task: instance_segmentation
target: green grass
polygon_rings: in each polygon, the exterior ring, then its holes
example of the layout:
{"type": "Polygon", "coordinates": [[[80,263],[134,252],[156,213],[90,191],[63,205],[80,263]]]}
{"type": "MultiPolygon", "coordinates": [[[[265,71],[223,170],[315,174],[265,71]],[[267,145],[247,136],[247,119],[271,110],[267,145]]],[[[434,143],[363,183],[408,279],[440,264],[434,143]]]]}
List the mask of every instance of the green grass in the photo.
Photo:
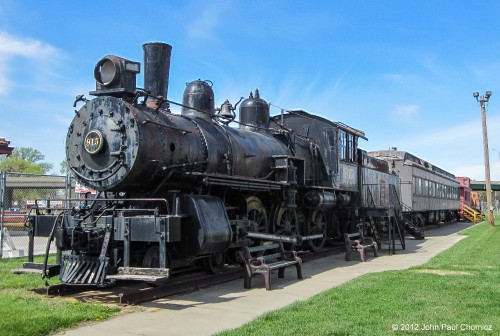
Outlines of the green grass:
{"type": "MultiPolygon", "coordinates": [[[[427,264],[402,271],[391,271],[366,275],[320,294],[306,301],[295,303],[281,310],[271,312],[240,328],[220,333],[221,336],[242,335],[383,335],[393,334],[392,325],[411,328],[437,327],[442,330],[424,331],[400,331],[396,334],[414,334],[425,333],[425,335],[446,334],[451,332],[443,330],[443,324],[460,330],[451,333],[469,335],[500,334],[500,226],[490,228],[484,223],[463,232],[469,237],[432,259],[427,264]],[[492,326],[493,332],[477,331],[460,331],[462,325],[492,326]]],[[[81,322],[103,320],[119,312],[119,308],[81,302],[65,298],[49,298],[33,293],[31,289],[43,286],[44,282],[38,275],[16,275],[11,273],[11,269],[20,268],[24,259],[0,259],[0,335],[47,335],[56,331],[72,327],[81,322]]],[[[57,279],[50,279],[50,284],[57,283],[57,279]]],[[[495,224],[500,225],[500,215],[495,224]]]]}
{"type": "MultiPolygon", "coordinates": [[[[462,232],[469,237],[462,240],[453,247],[430,260],[427,264],[402,271],[390,271],[366,275],[317,295],[306,301],[297,302],[280,310],[270,312],[239,328],[219,333],[220,336],[244,335],[370,335],[411,334],[440,335],[449,334],[471,335],[500,334],[500,226],[490,227],[484,223],[462,232]],[[469,326],[491,326],[494,331],[468,330],[460,330],[469,326]],[[399,330],[393,333],[392,325],[397,325],[399,330]],[[457,331],[444,330],[457,327],[457,331]],[[401,331],[404,327],[410,331],[401,331]],[[423,328],[431,329],[423,332],[423,328]]],[[[495,222],[500,225],[500,218],[495,222]]]]}
{"type": "MultiPolygon", "coordinates": [[[[31,289],[43,287],[44,282],[39,275],[27,274],[12,274],[10,269],[21,268],[26,258],[20,259],[0,259],[0,317],[0,335],[21,335],[25,336],[38,335],[47,335],[52,332],[74,326],[78,323],[86,321],[97,321],[105,319],[119,312],[119,308],[81,302],[71,299],[55,297],[49,298],[32,292],[31,289]]],[[[50,279],[50,284],[57,283],[57,279],[50,279]]],[[[40,257],[35,262],[43,262],[40,257]]]]}

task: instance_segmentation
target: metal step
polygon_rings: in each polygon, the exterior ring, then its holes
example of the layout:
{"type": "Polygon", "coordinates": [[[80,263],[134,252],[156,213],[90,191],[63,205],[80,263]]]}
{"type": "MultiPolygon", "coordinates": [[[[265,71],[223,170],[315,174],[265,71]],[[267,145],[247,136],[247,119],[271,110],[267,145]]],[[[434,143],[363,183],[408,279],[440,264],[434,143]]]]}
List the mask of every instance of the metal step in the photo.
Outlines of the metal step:
{"type": "Polygon", "coordinates": [[[125,267],[120,267],[117,274],[109,275],[108,274],[107,279],[115,281],[119,280],[136,281],[146,282],[151,284],[160,285],[168,281],[170,274],[170,268],[147,268],[125,267]]]}

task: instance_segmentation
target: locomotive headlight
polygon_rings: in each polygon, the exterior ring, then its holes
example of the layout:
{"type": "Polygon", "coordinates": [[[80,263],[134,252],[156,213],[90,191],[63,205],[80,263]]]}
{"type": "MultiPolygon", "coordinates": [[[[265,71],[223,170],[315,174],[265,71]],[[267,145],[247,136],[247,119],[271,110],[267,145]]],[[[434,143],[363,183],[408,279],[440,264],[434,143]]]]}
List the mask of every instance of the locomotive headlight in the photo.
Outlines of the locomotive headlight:
{"type": "Polygon", "coordinates": [[[94,77],[98,83],[104,86],[108,86],[118,81],[120,76],[120,66],[119,61],[114,59],[110,55],[100,60],[97,64],[94,71],[94,77]]]}
{"type": "Polygon", "coordinates": [[[118,97],[122,97],[126,95],[131,96],[135,94],[136,86],[136,74],[140,72],[140,63],[131,61],[114,55],[108,55],[101,59],[96,65],[94,69],[94,77],[96,81],[96,91],[91,91],[90,94],[98,96],[101,95],[109,95],[118,97]]]}

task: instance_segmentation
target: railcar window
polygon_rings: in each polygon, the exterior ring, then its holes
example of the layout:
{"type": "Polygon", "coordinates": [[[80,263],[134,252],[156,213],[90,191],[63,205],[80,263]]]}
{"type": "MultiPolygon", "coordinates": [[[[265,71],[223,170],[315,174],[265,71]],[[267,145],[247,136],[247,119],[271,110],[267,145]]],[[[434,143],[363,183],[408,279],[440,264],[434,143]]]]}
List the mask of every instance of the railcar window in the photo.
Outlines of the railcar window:
{"type": "Polygon", "coordinates": [[[347,157],[347,161],[354,161],[354,151],[355,153],[354,144],[354,136],[351,134],[347,134],[347,157]]]}
{"type": "Polygon", "coordinates": [[[414,192],[418,195],[421,195],[422,193],[422,179],[418,178],[416,178],[416,192],[414,192]]]}
{"type": "Polygon", "coordinates": [[[357,162],[358,159],[357,154],[358,141],[358,137],[354,136],[353,137],[353,150],[352,148],[353,156],[353,161],[356,162],[357,162]]]}
{"type": "Polygon", "coordinates": [[[336,142],[335,133],[333,129],[327,129],[327,131],[328,143],[331,149],[336,149],[336,142]]]}
{"type": "Polygon", "coordinates": [[[346,136],[346,132],[342,130],[339,130],[339,155],[340,159],[345,161],[347,159],[346,157],[347,149],[346,136]]]}

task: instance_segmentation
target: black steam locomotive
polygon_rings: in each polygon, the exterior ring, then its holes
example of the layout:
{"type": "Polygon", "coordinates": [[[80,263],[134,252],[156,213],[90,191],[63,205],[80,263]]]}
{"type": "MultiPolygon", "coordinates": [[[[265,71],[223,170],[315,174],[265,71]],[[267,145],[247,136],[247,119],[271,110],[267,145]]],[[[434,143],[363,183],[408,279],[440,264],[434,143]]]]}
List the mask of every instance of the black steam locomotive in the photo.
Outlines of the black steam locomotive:
{"type": "MultiPolygon", "coordinates": [[[[144,44],[144,90],[136,87],[136,76],[140,71],[140,63],[110,55],[100,60],[95,67],[96,90],[89,93],[96,97],[90,100],[78,95],[76,103],[83,102],[68,129],[66,148],[68,166],[78,182],[99,192],[95,199],[58,215],[39,215],[34,219],[37,227],[51,226],[58,250],[66,252],[62,255],[60,279],[67,284],[104,284],[110,280],[124,278],[169,277],[171,272],[186,266],[200,265],[210,272],[218,272],[226,261],[237,262],[237,250],[243,246],[266,240],[282,241],[290,248],[307,248],[313,251],[321,250],[326,241],[342,238],[342,233],[352,230],[359,220],[363,179],[370,175],[374,184],[399,187],[398,178],[388,173],[388,165],[381,160],[373,168],[362,163],[376,161],[357,148],[359,138],[367,139],[362,131],[301,111],[283,111],[275,116],[270,116],[269,104],[261,98],[258,90],[234,106],[226,100],[220,108],[215,108],[213,87],[209,81],[197,80],[186,85],[182,105],[167,99],[171,46],[161,43],[144,44]],[[170,113],[171,104],[181,105],[180,114],[170,113]],[[239,104],[239,119],[234,113],[239,104]],[[229,122],[239,126],[230,128],[229,122]]],[[[379,193],[387,190],[378,187],[379,193]]]]}

